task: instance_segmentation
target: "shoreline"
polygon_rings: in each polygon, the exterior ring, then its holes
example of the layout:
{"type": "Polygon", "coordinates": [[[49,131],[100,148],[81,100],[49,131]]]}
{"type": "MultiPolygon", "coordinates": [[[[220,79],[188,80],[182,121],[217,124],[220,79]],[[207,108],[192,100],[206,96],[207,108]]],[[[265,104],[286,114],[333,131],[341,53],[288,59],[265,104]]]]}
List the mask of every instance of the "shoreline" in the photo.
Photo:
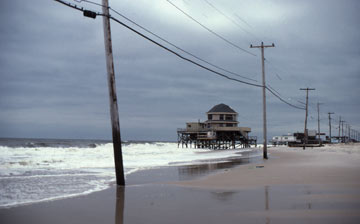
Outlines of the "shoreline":
{"type": "Polygon", "coordinates": [[[168,184],[169,182],[182,181],[192,181],[198,179],[204,178],[204,177],[218,173],[241,166],[245,165],[250,164],[260,163],[262,159],[261,154],[256,148],[255,150],[249,151],[241,152],[242,156],[234,158],[227,158],[225,162],[224,159],[213,159],[205,161],[196,161],[192,164],[155,167],[148,169],[141,170],[130,174],[125,178],[126,186],[140,185],[145,184],[168,184]]]}
{"type": "MultiPolygon", "coordinates": [[[[320,152],[313,150],[304,151],[285,148],[269,148],[270,156],[269,160],[250,163],[243,161],[243,165],[229,164],[202,164],[203,168],[194,166],[172,167],[164,169],[147,170],[129,175],[126,188],[113,186],[106,190],[83,196],[60,200],[46,202],[0,210],[1,223],[26,223],[30,221],[36,223],[115,223],[191,223],[300,223],[360,223],[360,153],[332,152],[320,152]]],[[[360,145],[356,145],[360,152],[360,145]]]]}
{"type": "MultiPolygon", "coordinates": [[[[241,152],[241,157],[222,159],[215,159],[195,161],[189,164],[177,165],[161,166],[143,169],[126,175],[126,187],[130,187],[135,185],[154,184],[162,184],[171,181],[193,180],[199,178],[228,169],[238,166],[259,161],[260,155],[256,150],[241,152]]],[[[94,191],[65,196],[60,196],[48,199],[43,199],[36,201],[17,204],[0,207],[0,211],[3,209],[11,209],[26,206],[30,206],[42,203],[55,202],[61,200],[70,200],[79,197],[84,197],[114,188],[116,188],[116,181],[113,181],[102,189],[94,191]]]]}

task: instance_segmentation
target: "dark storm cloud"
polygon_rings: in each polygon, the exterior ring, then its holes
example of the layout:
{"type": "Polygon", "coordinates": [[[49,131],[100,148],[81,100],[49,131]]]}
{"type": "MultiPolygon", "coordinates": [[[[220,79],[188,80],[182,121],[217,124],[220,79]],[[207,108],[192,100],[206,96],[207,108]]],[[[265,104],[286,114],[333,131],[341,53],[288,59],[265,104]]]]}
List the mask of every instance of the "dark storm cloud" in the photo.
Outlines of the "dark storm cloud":
{"type": "MultiPolygon", "coordinates": [[[[317,90],[310,93],[311,117],[316,118],[316,102],[321,101],[322,118],[326,118],[326,112],[336,112],[336,117],[340,115],[355,127],[360,128],[359,112],[360,52],[357,41],[360,37],[358,26],[360,3],[356,1],[215,1],[211,2],[241,25],[245,32],[200,0],[191,2],[173,1],[204,24],[257,56],[252,56],[229,45],[187,18],[165,1],[109,1],[112,7],[163,37],[206,60],[253,79],[261,80],[261,65],[259,49],[249,49],[249,44],[260,44],[261,40],[268,44],[274,42],[277,47],[266,50],[267,82],[280,93],[283,98],[298,106],[303,106],[298,101],[305,101],[305,92],[298,89],[304,87],[313,87],[317,90]],[[235,13],[245,20],[249,25],[236,18],[235,13]]],[[[110,138],[110,131],[102,23],[102,18],[93,19],[85,18],[79,12],[52,1],[7,1],[1,3],[0,66],[1,70],[0,97],[0,136],[21,137],[97,138],[110,138]]],[[[188,121],[205,120],[205,112],[217,103],[226,103],[239,112],[240,125],[253,127],[253,134],[261,138],[262,121],[261,90],[224,79],[181,60],[117,24],[112,22],[112,31],[114,58],[122,135],[126,139],[147,139],[176,140],[176,128],[181,127],[188,121]]],[[[304,111],[291,108],[268,93],[269,136],[303,130],[304,111]]],[[[99,7],[83,2],[82,6],[101,11],[99,7]]],[[[309,127],[315,127],[316,121],[310,118],[309,127]]]]}

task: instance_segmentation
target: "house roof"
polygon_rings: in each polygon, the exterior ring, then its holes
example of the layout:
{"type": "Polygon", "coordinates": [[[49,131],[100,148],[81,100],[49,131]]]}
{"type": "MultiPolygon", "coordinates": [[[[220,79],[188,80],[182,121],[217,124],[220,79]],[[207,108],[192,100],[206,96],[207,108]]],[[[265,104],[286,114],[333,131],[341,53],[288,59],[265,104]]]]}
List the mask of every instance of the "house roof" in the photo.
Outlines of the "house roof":
{"type": "Polygon", "coordinates": [[[219,104],[217,105],[216,105],[211,109],[207,112],[210,113],[218,112],[233,113],[238,113],[235,111],[227,105],[225,104],[219,104]]]}

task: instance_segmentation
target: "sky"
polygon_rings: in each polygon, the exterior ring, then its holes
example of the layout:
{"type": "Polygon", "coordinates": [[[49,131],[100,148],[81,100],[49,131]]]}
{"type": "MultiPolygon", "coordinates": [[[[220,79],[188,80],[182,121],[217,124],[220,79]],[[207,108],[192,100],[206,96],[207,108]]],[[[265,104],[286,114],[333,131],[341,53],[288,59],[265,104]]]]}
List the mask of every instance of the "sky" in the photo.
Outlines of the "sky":
{"type": "MultiPolygon", "coordinates": [[[[299,107],[304,107],[306,92],[299,89],[308,87],[317,89],[309,92],[309,129],[317,129],[317,103],[320,103],[321,132],[328,134],[328,112],[332,112],[332,135],[337,135],[339,116],[354,129],[360,132],[360,49],[358,41],[360,37],[360,1],[354,0],[195,0],[170,0],[177,6],[190,15],[213,33],[187,17],[166,0],[109,0],[110,7],[168,41],[200,58],[246,78],[227,73],[200,62],[204,65],[231,77],[261,85],[261,49],[250,48],[250,44],[258,45],[262,42],[267,45],[274,43],[275,47],[265,49],[266,84],[276,91],[286,101],[299,107]]],[[[95,19],[87,18],[80,12],[51,0],[8,0],[0,2],[0,137],[35,138],[105,139],[111,139],[111,131],[103,30],[103,18],[99,16],[95,19]]],[[[121,133],[122,140],[177,140],[177,128],[184,128],[186,122],[205,121],[207,112],[215,105],[225,103],[238,112],[239,126],[251,127],[251,135],[262,139],[262,89],[226,79],[187,62],[166,51],[115,22],[111,20],[111,28],[121,133]]],[[[267,120],[268,138],[304,130],[305,111],[289,106],[267,92],[267,120]]],[[[110,12],[112,16],[138,30],[173,50],[178,50],[125,20],[114,12],[110,12]]],[[[101,7],[87,2],[67,0],[71,3],[101,13],[101,7]]],[[[185,56],[198,61],[190,56],[180,52],[185,56]]],[[[101,4],[101,0],[92,1],[101,4]]]]}

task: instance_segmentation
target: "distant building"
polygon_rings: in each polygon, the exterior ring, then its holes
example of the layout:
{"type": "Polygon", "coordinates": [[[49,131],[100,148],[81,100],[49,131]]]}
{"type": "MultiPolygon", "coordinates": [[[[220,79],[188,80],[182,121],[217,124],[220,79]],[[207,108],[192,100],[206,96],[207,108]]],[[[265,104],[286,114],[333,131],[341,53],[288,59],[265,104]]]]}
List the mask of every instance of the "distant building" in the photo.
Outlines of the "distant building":
{"type": "Polygon", "coordinates": [[[290,135],[276,136],[274,136],[271,141],[272,144],[275,145],[287,145],[297,142],[296,136],[288,134],[290,135]]]}
{"type": "Polygon", "coordinates": [[[178,145],[186,146],[186,147],[194,145],[196,149],[197,148],[211,148],[215,149],[232,148],[236,148],[237,146],[246,147],[250,145],[248,144],[255,143],[256,145],[256,137],[249,138],[249,133],[251,132],[251,128],[247,127],[238,127],[239,122],[237,121],[238,113],[231,108],[227,105],[223,104],[219,104],[211,108],[206,114],[208,119],[204,122],[186,122],[186,129],[178,129],[178,145]]]}
{"type": "MultiPolygon", "coordinates": [[[[296,133],[280,136],[274,136],[271,141],[272,144],[275,145],[279,145],[298,146],[302,146],[304,143],[304,133],[302,132],[296,132],[296,133]]],[[[307,143],[307,145],[313,146],[311,145],[317,145],[321,143],[321,140],[317,138],[318,132],[317,134],[316,130],[308,130],[307,143]]],[[[324,133],[320,133],[320,135],[325,135],[324,133]]]]}

